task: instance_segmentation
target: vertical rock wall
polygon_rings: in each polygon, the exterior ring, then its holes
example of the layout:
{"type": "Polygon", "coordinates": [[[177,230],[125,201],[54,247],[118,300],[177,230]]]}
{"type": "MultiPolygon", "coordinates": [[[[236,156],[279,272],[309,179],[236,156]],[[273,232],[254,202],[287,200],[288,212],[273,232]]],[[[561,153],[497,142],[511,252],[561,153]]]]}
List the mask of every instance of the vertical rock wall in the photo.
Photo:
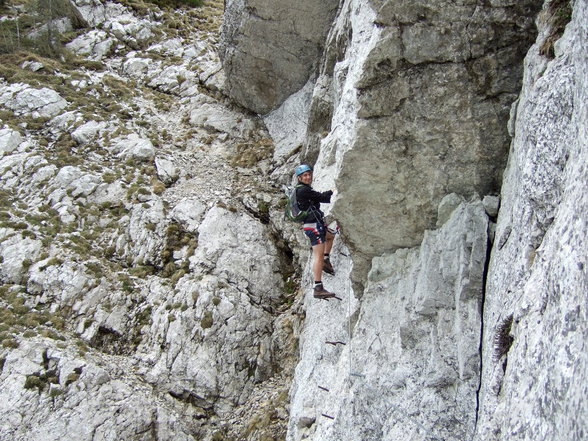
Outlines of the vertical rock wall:
{"type": "Polygon", "coordinates": [[[429,440],[583,439],[586,435],[586,359],[587,225],[586,54],[587,2],[546,2],[537,22],[540,37],[522,62],[536,35],[537,2],[360,1],[343,0],[330,30],[309,107],[308,128],[302,159],[316,164],[315,186],[337,189],[331,213],[342,224],[342,243],[335,248],[337,276],[325,278],[325,284],[343,296],[342,302],[317,302],[306,292],[307,314],[292,391],[288,440],[429,440]],[[495,210],[484,213],[477,195],[497,194],[502,184],[502,204],[497,226],[495,210]],[[548,47],[559,38],[573,7],[574,17],[553,51],[548,47]],[[493,244],[491,261],[487,260],[487,244],[493,244]],[[510,155],[504,181],[502,177],[510,144],[510,155]],[[454,191],[462,197],[443,198],[454,191]]]}
{"type": "MultiPolygon", "coordinates": [[[[427,439],[456,440],[472,439],[476,417],[476,393],[479,383],[482,282],[486,255],[488,218],[480,201],[463,202],[453,212],[444,226],[436,231],[428,231],[420,248],[399,250],[395,253],[375,258],[362,299],[359,303],[348,286],[341,303],[334,301],[320,303],[308,296],[306,326],[302,336],[301,360],[297,368],[292,393],[291,413],[288,440],[312,439],[317,440],[423,440],[427,439]]],[[[336,262],[343,279],[349,274],[349,265],[344,262],[336,262]]],[[[346,287],[338,280],[325,280],[340,292],[346,287]]]]}
{"type": "Polygon", "coordinates": [[[556,9],[548,7],[539,20],[541,35],[526,57],[524,83],[518,103],[513,109],[513,141],[502,192],[502,205],[498,221],[496,240],[490,263],[484,313],[483,370],[480,418],[476,440],[582,440],[588,435],[588,362],[587,358],[588,326],[588,224],[588,136],[588,62],[586,50],[588,46],[588,6],[586,1],[575,1],[572,18],[562,37],[555,45],[554,58],[550,60],[539,53],[553,32],[553,18],[566,13],[565,2],[556,9]]]}
{"type": "Polygon", "coordinates": [[[510,106],[519,91],[523,57],[534,38],[535,1],[497,3],[429,1],[425,2],[370,2],[349,0],[341,9],[341,15],[331,31],[310,117],[307,157],[318,158],[318,167],[334,178],[339,196],[332,211],[341,224],[347,240],[355,252],[356,271],[364,277],[370,259],[383,251],[415,246],[421,241],[425,230],[435,226],[437,206],[444,196],[453,192],[464,195],[487,194],[498,190],[509,142],[506,126],[510,106]]]}

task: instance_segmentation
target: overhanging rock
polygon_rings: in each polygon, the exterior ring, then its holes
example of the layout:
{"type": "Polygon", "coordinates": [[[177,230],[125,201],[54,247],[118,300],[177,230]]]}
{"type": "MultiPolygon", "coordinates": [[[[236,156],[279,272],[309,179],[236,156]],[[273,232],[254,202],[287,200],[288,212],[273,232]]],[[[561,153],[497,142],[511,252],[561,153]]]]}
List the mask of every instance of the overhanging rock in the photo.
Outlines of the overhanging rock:
{"type": "Polygon", "coordinates": [[[324,59],[313,97],[306,148],[306,158],[317,158],[317,184],[332,181],[337,190],[333,210],[351,249],[359,259],[355,267],[364,279],[370,258],[384,251],[419,245],[425,230],[435,227],[438,204],[445,195],[455,193],[467,196],[492,194],[499,190],[502,170],[506,161],[510,140],[507,130],[510,108],[520,89],[523,55],[534,39],[534,2],[526,1],[516,6],[483,6],[435,1],[425,5],[404,1],[367,2],[349,1],[343,6],[327,41],[324,59]]]}

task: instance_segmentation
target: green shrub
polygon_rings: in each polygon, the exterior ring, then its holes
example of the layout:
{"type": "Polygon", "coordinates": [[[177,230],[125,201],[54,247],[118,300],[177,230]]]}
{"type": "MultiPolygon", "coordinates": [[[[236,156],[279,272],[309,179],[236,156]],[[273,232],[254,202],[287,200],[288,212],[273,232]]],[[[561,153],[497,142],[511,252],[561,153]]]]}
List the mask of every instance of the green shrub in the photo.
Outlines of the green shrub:
{"type": "Polygon", "coordinates": [[[24,386],[25,389],[37,389],[40,391],[43,389],[47,382],[45,378],[43,378],[38,374],[27,375],[24,386]]]}
{"type": "Polygon", "coordinates": [[[184,269],[179,269],[178,271],[174,272],[174,273],[170,278],[171,283],[175,285],[186,273],[186,270],[184,269]]]}
{"type": "Polygon", "coordinates": [[[53,398],[54,398],[63,394],[63,392],[61,389],[57,388],[52,388],[50,392],[50,397],[53,398]]]}
{"type": "Polygon", "coordinates": [[[552,59],[555,57],[554,47],[556,42],[562,36],[566,26],[570,22],[572,15],[572,5],[570,0],[551,0],[546,9],[545,16],[550,29],[548,34],[539,49],[539,53],[547,58],[552,59]]]}
{"type": "Polygon", "coordinates": [[[74,372],[76,371],[69,373],[66,379],[66,386],[78,380],[80,377],[81,372],[74,372]]]}

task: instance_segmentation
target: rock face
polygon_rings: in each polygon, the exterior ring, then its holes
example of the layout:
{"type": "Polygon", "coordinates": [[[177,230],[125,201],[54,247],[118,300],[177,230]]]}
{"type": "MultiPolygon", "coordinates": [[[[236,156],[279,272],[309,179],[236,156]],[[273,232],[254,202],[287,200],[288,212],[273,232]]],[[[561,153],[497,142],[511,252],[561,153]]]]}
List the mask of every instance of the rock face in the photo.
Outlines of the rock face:
{"type": "MultiPolygon", "coordinates": [[[[586,137],[586,56],[582,54],[586,36],[587,6],[576,2],[572,19],[555,48],[555,58],[551,61],[538,52],[552,33],[548,17],[566,12],[547,9],[540,17],[540,37],[526,58],[522,92],[514,106],[510,125],[512,145],[504,180],[496,234],[489,262],[483,252],[486,236],[481,207],[477,204],[478,221],[455,222],[463,208],[454,209],[460,200],[454,196],[443,199],[436,218],[450,217],[436,233],[425,233],[420,248],[401,250],[373,259],[366,287],[355,311],[352,300],[348,312],[337,316],[340,322],[350,321],[347,333],[308,312],[304,343],[293,389],[293,403],[288,439],[440,439],[500,440],[505,439],[582,439],[587,430],[585,419],[577,416],[586,412],[586,312],[585,297],[588,280],[586,269],[586,189],[588,156],[586,137]],[[321,345],[334,327],[337,340],[347,344],[336,349],[326,349],[321,345]],[[311,390],[315,384],[330,389],[321,397],[311,390]],[[435,262],[451,262],[451,269],[435,262]]],[[[497,202],[485,196],[485,205],[492,219],[496,214],[497,202]]],[[[338,178],[339,201],[345,201],[350,191],[343,191],[338,178]]],[[[359,160],[355,155],[352,162],[340,161],[355,169],[359,160]]],[[[331,158],[338,158],[340,147],[333,147],[331,158]]],[[[338,142],[336,126],[328,137],[338,142]]],[[[319,156],[319,166],[325,152],[323,142],[319,156]]],[[[326,182],[333,174],[320,172],[326,182]]],[[[376,247],[382,242],[367,240],[376,247]]]]}
{"type": "MultiPolygon", "coordinates": [[[[467,195],[497,192],[508,149],[506,126],[510,106],[520,88],[521,61],[534,36],[533,22],[535,1],[504,5],[457,4],[443,1],[422,3],[389,1],[377,2],[349,0],[342,3],[329,35],[314,91],[308,125],[306,159],[316,163],[322,174],[335,179],[340,198],[336,199],[333,212],[343,227],[344,234],[356,252],[356,271],[367,273],[367,261],[379,252],[419,244],[425,230],[435,226],[437,206],[443,197],[452,192],[467,195]]],[[[247,81],[254,76],[246,69],[233,69],[231,60],[225,60],[229,82],[247,81]]],[[[262,32],[266,25],[252,20],[241,26],[240,38],[247,42],[253,32],[262,32]]],[[[253,100],[261,95],[257,88],[242,84],[239,89],[253,100]]],[[[270,44],[265,41],[255,50],[273,54],[270,44]]],[[[250,63],[257,63],[260,55],[247,57],[250,63]]],[[[238,43],[231,50],[240,50],[238,43]]]]}
{"type": "MultiPolygon", "coordinates": [[[[222,69],[215,47],[222,1],[210,0],[201,8],[164,10],[135,1],[75,0],[81,16],[89,24],[68,47],[85,61],[50,60],[21,53],[3,57],[0,103],[0,440],[31,441],[118,439],[131,440],[222,440],[421,441],[583,440],[588,432],[588,362],[587,358],[588,108],[587,62],[588,6],[585,2],[548,2],[537,18],[530,2],[497,1],[427,2],[351,0],[293,4],[228,0],[222,48],[227,72],[222,69]],[[325,210],[343,226],[330,256],[337,274],[323,276],[324,284],[342,300],[314,300],[308,244],[298,225],[284,222],[282,184],[290,184],[294,164],[316,160],[315,189],[336,189],[335,199],[325,210]],[[535,34],[531,24],[536,19],[539,37],[522,61],[535,34]],[[256,112],[265,113],[263,119],[237,105],[228,95],[256,112]],[[502,178],[508,143],[511,153],[502,178]]],[[[10,25],[25,12],[7,4],[3,24],[10,25]]]]}
{"type": "MultiPolygon", "coordinates": [[[[318,82],[322,86],[315,96],[310,117],[307,157],[318,158],[317,165],[335,177],[337,191],[342,196],[336,199],[333,211],[353,249],[369,258],[384,250],[413,246],[421,242],[424,230],[435,227],[438,204],[445,195],[453,192],[464,195],[485,194],[497,191],[508,148],[506,128],[510,105],[520,89],[521,58],[533,39],[533,2],[518,2],[516,6],[464,4],[449,2],[361,2],[347,1],[341,11],[346,17],[339,19],[331,34],[318,82]],[[330,129],[326,138],[319,134],[330,129]]],[[[356,270],[363,271],[358,256],[356,270]]]]}
{"type": "Polygon", "coordinates": [[[476,393],[480,378],[480,355],[482,284],[486,254],[488,218],[479,200],[468,204],[464,201],[455,210],[445,225],[437,231],[427,231],[420,248],[402,250],[374,259],[366,288],[359,304],[348,289],[343,305],[323,306],[308,298],[307,322],[302,338],[301,360],[296,371],[288,439],[320,439],[387,440],[422,439],[428,433],[437,439],[454,440],[471,439],[475,428],[476,412],[476,393]],[[341,345],[329,346],[325,341],[341,341],[341,345]],[[322,414],[335,417],[334,423],[322,414]]]}
{"type": "MultiPolygon", "coordinates": [[[[39,440],[55,439],[68,440],[100,438],[105,439],[128,439],[193,440],[189,429],[173,411],[173,398],[162,396],[158,403],[154,402],[151,388],[130,372],[132,368],[123,365],[122,360],[99,354],[81,357],[75,344],[55,348],[54,340],[38,338],[24,341],[18,349],[11,351],[3,361],[3,397],[10,397],[1,401],[0,412],[3,416],[2,438],[14,440],[39,440]],[[16,409],[24,409],[25,413],[19,413],[16,409]],[[55,408],[49,413],[48,408],[55,408]]],[[[194,419],[198,415],[187,409],[194,419]]]]}
{"type": "MultiPolygon", "coordinates": [[[[583,439],[588,431],[588,422],[582,416],[588,413],[587,391],[588,371],[586,343],[588,335],[586,295],[588,291],[588,223],[587,219],[588,197],[586,190],[588,183],[588,89],[586,48],[588,35],[588,4],[575,1],[572,18],[555,47],[554,59],[549,60],[538,53],[549,33],[547,28],[527,55],[523,88],[513,112],[512,129],[513,141],[503,187],[496,237],[489,268],[484,315],[483,372],[477,440],[516,439],[583,439]]],[[[548,11],[542,18],[544,24],[555,11],[548,11]]]]}
{"type": "MultiPolygon", "coordinates": [[[[11,54],[18,61],[4,70],[32,83],[0,81],[0,399],[0,439],[18,441],[115,439],[138,440],[284,439],[287,420],[287,392],[294,365],[297,332],[300,322],[295,280],[287,290],[284,283],[299,252],[277,235],[278,225],[287,230],[275,209],[281,196],[263,174],[269,169],[273,146],[260,118],[239,111],[219,90],[223,74],[214,46],[223,2],[213,1],[201,8],[162,11],[150,4],[149,8],[123,2],[80,0],[75,3],[88,23],[98,28],[84,29],[67,47],[79,57],[87,57],[85,68],[37,56],[33,70],[27,55],[11,54]]],[[[24,11],[3,7],[8,24],[24,11]]]]}
{"type": "Polygon", "coordinates": [[[324,40],[339,3],[337,0],[328,0],[317,2],[310,0],[301,0],[293,7],[292,3],[284,0],[230,0],[225,3],[225,12],[222,37],[220,44],[220,52],[227,78],[226,85],[227,93],[239,103],[257,113],[265,114],[279,106],[288,96],[302,88],[310,77],[324,47],[324,40]]]}
{"type": "MultiPolygon", "coordinates": [[[[588,431],[585,420],[587,372],[586,348],[587,236],[587,179],[586,32],[588,20],[586,2],[546,2],[539,16],[536,2],[380,2],[343,0],[329,33],[309,106],[297,105],[297,109],[309,109],[303,155],[288,160],[314,162],[316,189],[337,189],[331,215],[340,222],[343,234],[335,248],[337,276],[324,278],[327,287],[342,295],[343,302],[316,302],[307,291],[305,327],[300,341],[300,358],[292,387],[288,440],[427,440],[583,439],[588,431]]],[[[302,95],[296,94],[266,119],[276,139],[295,140],[296,125],[283,117],[302,95]]]]}

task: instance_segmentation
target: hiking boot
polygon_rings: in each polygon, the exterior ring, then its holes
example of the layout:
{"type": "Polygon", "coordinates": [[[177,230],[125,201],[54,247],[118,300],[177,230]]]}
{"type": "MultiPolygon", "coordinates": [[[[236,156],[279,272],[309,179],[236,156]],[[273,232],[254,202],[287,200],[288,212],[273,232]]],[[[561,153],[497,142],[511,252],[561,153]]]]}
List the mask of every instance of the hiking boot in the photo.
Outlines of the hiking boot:
{"type": "Polygon", "coordinates": [[[324,260],[323,265],[323,271],[331,275],[335,275],[335,272],[331,263],[330,264],[330,260],[328,258],[324,260]]]}
{"type": "Polygon", "coordinates": [[[335,294],[326,290],[322,284],[319,284],[314,286],[314,296],[315,298],[324,299],[332,298],[336,296],[335,294]]]}

